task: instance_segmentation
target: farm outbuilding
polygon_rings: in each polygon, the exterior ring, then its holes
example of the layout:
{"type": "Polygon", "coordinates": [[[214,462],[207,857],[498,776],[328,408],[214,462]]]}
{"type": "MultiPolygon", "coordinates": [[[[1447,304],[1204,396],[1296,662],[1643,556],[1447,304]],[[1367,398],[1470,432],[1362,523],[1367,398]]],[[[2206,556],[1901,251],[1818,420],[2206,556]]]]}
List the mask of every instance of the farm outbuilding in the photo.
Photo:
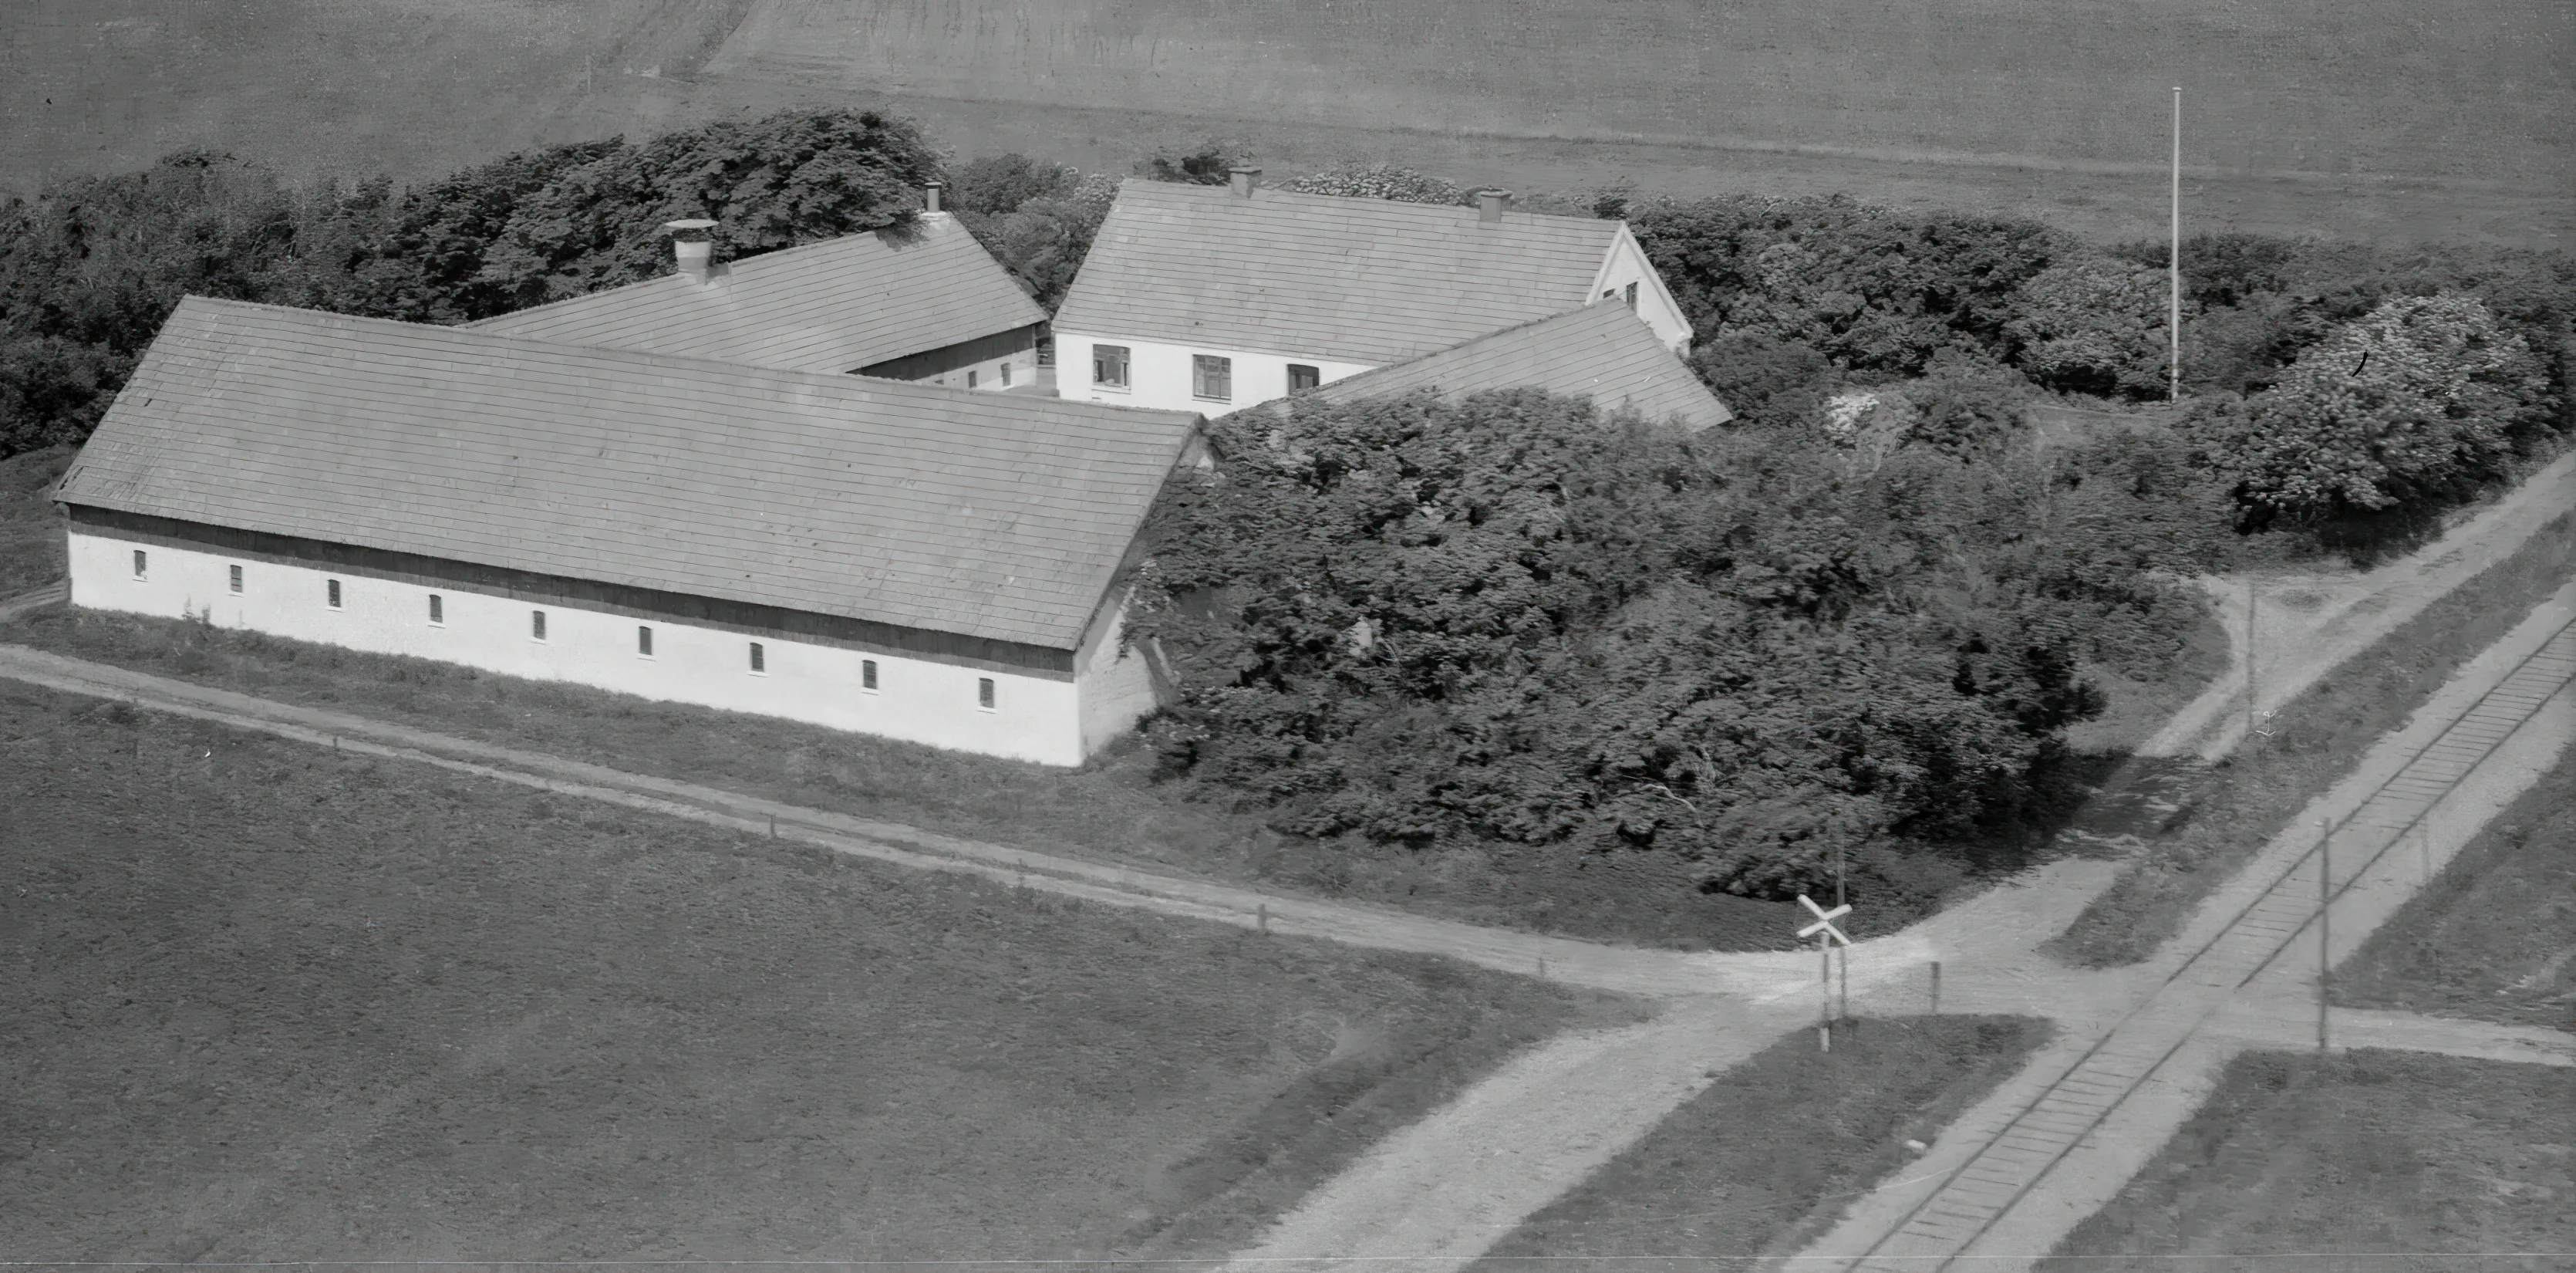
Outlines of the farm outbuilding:
{"type": "Polygon", "coordinates": [[[72,602],[83,607],[202,620],[355,649],[409,655],[1049,764],[1078,764],[1155,704],[1146,653],[1121,642],[1125,580],[1138,530],[1170,471],[1198,447],[1198,415],[753,366],[193,297],[182,302],[57,490],[67,510],[72,602]]]}
{"type": "Polygon", "coordinates": [[[1048,316],[950,213],[929,210],[902,227],[841,237],[730,262],[711,261],[705,241],[679,243],[675,273],[465,324],[488,333],[796,371],[849,373],[975,389],[1034,391],[1048,316]]]}
{"type": "Polygon", "coordinates": [[[1238,170],[1231,186],[1125,181],[1054,321],[1060,391],[1067,396],[1218,414],[1433,353],[1478,337],[1585,306],[1612,305],[1635,314],[1669,350],[1686,349],[1691,327],[1624,221],[1516,212],[1498,190],[1471,207],[1302,194],[1262,188],[1251,170],[1238,170]]]}

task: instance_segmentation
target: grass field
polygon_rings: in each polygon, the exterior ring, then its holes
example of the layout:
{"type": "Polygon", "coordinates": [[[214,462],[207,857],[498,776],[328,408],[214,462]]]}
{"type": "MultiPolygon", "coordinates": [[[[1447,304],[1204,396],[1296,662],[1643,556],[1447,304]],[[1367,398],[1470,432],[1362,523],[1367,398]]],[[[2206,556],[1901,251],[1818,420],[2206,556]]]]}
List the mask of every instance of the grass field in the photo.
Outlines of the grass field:
{"type": "Polygon", "coordinates": [[[180,145],[225,147],[302,174],[382,171],[424,177],[540,142],[653,131],[799,104],[867,105],[918,117],[962,156],[1018,149],[1097,170],[1123,170],[1142,153],[1222,133],[1249,142],[1280,172],[1357,159],[1405,162],[1465,182],[1578,192],[1621,178],[1663,193],[1849,193],[1874,202],[2033,214],[2082,233],[2129,238],[2161,230],[2169,85],[2188,87],[2186,211],[2195,228],[2563,244],[2576,238],[2576,146],[2570,15],[2545,0],[2479,0],[2432,17],[2389,0],[2244,6],[2209,0],[2163,6],[1970,0],[1905,11],[1849,0],[1712,9],[1686,0],[1423,0],[1399,6],[1304,1],[1216,7],[1190,0],[362,0],[34,0],[0,9],[0,190],[28,191],[53,175],[135,168],[180,145]]]}
{"type": "Polygon", "coordinates": [[[380,762],[0,682],[0,747],[10,798],[0,829],[0,1248],[12,1260],[1087,1258],[1146,1246],[1168,1221],[1200,1244],[1172,1255],[1221,1254],[1385,1132],[1423,1113],[1514,1049],[1567,1025],[1636,1019],[1625,1002],[1414,957],[1378,955],[1048,898],[960,877],[900,871],[396,762],[380,762]]]}
{"type": "Polygon", "coordinates": [[[1815,1235],[1853,1194],[1893,1175],[1913,1158],[1904,1141],[1926,1140],[2015,1070],[2051,1033],[2048,1023],[2031,1018],[1944,1016],[1859,1021],[1842,1027],[1829,1054],[1819,1055],[1812,1031],[1797,1031],[1733,1069],[1579,1186],[1532,1217],[1494,1246],[1473,1273],[1529,1269],[1539,1259],[1551,1270],[1632,1270],[1641,1258],[1695,1268],[1750,1268],[1751,1262],[1700,1265],[1696,1260],[1787,1253],[1815,1235]]]}
{"type": "Polygon", "coordinates": [[[2141,961],[2181,927],[2194,907],[2254,854],[2312,798],[2340,778],[2382,735],[2399,726],[2455,671],[2523,620],[2531,608],[2576,574],[2576,512],[2545,525],[2516,553],[2439,600],[2284,707],[2271,721],[2271,736],[2227,759],[2191,801],[2183,823],[2151,844],[2045,951],[2079,967],[2108,967],[2141,961]]]}
{"type": "Polygon", "coordinates": [[[2576,1165],[2564,1069],[2408,1053],[2362,1051],[2326,1059],[2261,1051],[2237,1057],[2209,1101],[2107,1208],[2082,1222],[2042,1267],[2082,1268],[2090,1273],[2172,1273],[2178,1269],[2258,1269],[2294,1273],[2499,1273],[2566,1269],[2567,1252],[2576,1252],[2576,1165]]]}
{"type": "Polygon", "coordinates": [[[2576,1029],[2576,751],[2570,752],[2502,814],[2491,820],[2452,862],[2333,976],[2337,1003],[2354,1007],[2396,1009],[2564,1030],[2576,1029]]]}

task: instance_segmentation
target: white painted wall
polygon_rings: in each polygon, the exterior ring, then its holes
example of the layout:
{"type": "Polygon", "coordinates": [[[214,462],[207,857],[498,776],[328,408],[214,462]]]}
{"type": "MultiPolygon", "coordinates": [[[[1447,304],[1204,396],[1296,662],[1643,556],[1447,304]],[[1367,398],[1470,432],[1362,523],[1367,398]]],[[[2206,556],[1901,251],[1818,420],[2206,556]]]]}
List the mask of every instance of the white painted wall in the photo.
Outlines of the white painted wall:
{"type": "Polygon", "coordinates": [[[1637,313],[1676,355],[1686,353],[1694,332],[1678,304],[1627,227],[1623,223],[1592,290],[1593,303],[1625,303],[1624,292],[1630,282],[1638,283],[1637,313]]]}
{"type": "MultiPolygon", "coordinates": [[[[202,614],[215,624],[373,652],[431,658],[521,677],[569,681],[649,698],[773,716],[942,747],[1053,765],[1078,765],[1086,754],[1086,732],[1103,742],[1142,712],[1108,726],[1116,710],[1083,712],[1077,683],[583,610],[575,607],[258,561],[76,532],[68,536],[71,600],[76,606],[173,618],[202,614]],[[996,710],[978,707],[978,678],[996,681],[996,710]],[[765,647],[766,674],[749,671],[748,646],[756,639],[765,647]],[[877,661],[879,690],[862,690],[862,659],[877,661]],[[654,657],[637,654],[637,627],[654,629],[654,657]],[[531,639],[533,610],[547,612],[547,640],[531,639]],[[444,625],[429,624],[427,597],[443,598],[444,625]],[[327,607],[327,579],[341,580],[342,608],[327,607]],[[231,564],[244,570],[243,592],[228,589],[231,564]],[[146,574],[136,578],[132,554],[146,552],[146,574]]],[[[1141,656],[1116,661],[1113,643],[1102,693],[1113,706],[1132,697],[1125,679],[1141,656]]]]}
{"type": "Polygon", "coordinates": [[[1287,365],[1298,363],[1317,367],[1325,384],[1371,369],[1374,365],[1304,356],[1207,347],[1195,347],[1060,330],[1055,333],[1057,383],[1060,396],[1149,408],[1199,412],[1212,417],[1288,395],[1287,365]],[[1224,402],[1195,397],[1193,357],[1202,354],[1232,358],[1232,395],[1224,402]],[[1124,391],[1097,385],[1092,381],[1094,344],[1124,345],[1130,350],[1130,387],[1124,391]]]}
{"type": "Polygon", "coordinates": [[[919,382],[964,389],[971,388],[980,391],[995,391],[1030,386],[1037,378],[1036,354],[1034,350],[1024,350],[939,373],[919,382]]]}

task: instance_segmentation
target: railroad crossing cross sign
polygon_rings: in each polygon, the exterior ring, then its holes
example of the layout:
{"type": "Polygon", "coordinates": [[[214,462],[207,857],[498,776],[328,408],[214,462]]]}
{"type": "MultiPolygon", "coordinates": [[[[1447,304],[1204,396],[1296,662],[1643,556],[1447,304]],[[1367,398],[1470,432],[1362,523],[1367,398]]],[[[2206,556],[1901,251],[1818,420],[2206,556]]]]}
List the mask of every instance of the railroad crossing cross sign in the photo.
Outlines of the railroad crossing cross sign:
{"type": "Polygon", "coordinates": [[[1797,936],[1802,939],[1821,933],[1829,934],[1831,939],[1846,946],[1851,945],[1851,939],[1831,922],[1850,912],[1852,908],[1847,904],[1839,905],[1829,910],[1823,908],[1804,894],[1799,894],[1798,901],[1817,917],[1815,922],[1798,931],[1797,936]]]}

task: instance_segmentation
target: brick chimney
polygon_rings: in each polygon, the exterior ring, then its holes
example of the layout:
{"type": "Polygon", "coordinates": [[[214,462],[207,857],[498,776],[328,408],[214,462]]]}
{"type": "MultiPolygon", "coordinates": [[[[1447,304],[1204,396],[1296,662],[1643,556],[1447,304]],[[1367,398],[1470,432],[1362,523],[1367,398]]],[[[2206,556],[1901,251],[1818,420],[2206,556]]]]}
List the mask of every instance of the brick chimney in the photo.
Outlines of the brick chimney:
{"type": "Polygon", "coordinates": [[[665,223],[664,229],[672,235],[676,262],[680,274],[698,283],[706,283],[710,275],[712,241],[710,232],[718,223],[707,219],[682,219],[665,223]]]}
{"type": "Polygon", "coordinates": [[[1250,198],[1258,184],[1262,172],[1261,168],[1249,166],[1236,166],[1229,169],[1229,175],[1231,191],[1234,196],[1242,198],[1250,198]]]}
{"type": "Polygon", "coordinates": [[[1498,188],[1486,188],[1478,192],[1479,223],[1484,224],[1495,224],[1501,221],[1511,196],[1509,192],[1498,188]]]}
{"type": "Polygon", "coordinates": [[[936,179],[925,183],[925,212],[929,214],[939,214],[943,212],[942,203],[944,184],[936,179]]]}

